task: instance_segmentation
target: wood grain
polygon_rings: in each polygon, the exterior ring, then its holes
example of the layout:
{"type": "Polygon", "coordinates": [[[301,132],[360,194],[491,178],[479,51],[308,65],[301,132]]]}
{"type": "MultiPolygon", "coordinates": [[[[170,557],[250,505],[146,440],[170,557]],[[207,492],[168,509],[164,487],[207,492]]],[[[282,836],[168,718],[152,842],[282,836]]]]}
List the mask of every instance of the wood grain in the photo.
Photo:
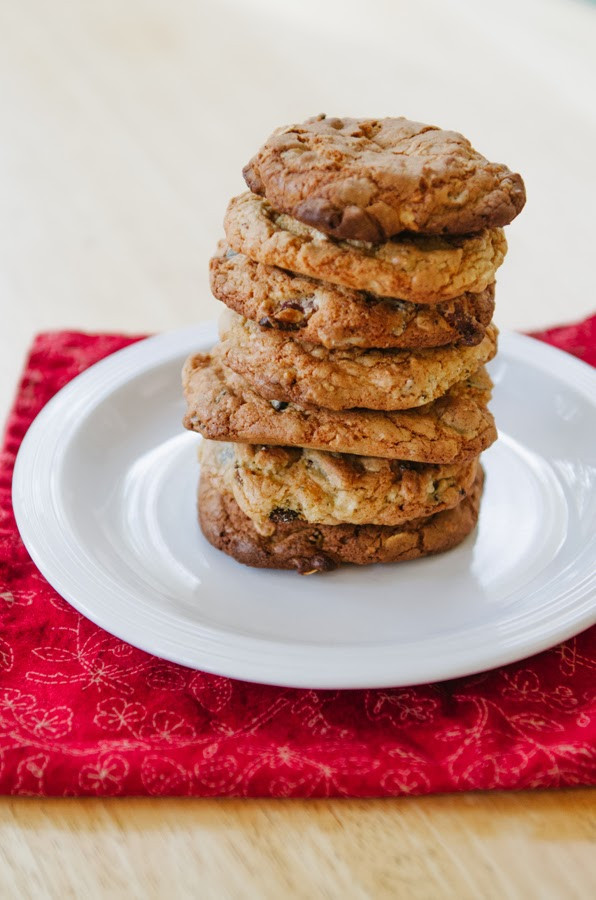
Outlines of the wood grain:
{"type": "MultiPolygon", "coordinates": [[[[408,4],[399,0],[304,0],[299,5],[263,0],[102,0],[4,1],[0,8],[0,413],[6,411],[27,344],[35,330],[64,327],[142,332],[174,328],[218,313],[207,287],[207,260],[220,234],[227,198],[243,189],[240,169],[273,126],[321,111],[357,115],[404,114],[464,131],[484,153],[524,173],[529,199],[525,212],[508,230],[511,252],[498,278],[497,321],[504,327],[536,327],[586,314],[593,309],[593,214],[596,198],[592,158],[596,135],[595,10],[587,4],[545,0],[408,4]]],[[[447,796],[384,801],[330,801],[50,800],[0,799],[0,897],[5,898],[153,897],[254,898],[587,898],[596,891],[596,810],[593,792],[568,792],[447,796]]]]}
{"type": "Polygon", "coordinates": [[[596,812],[593,792],[577,791],[475,794],[377,801],[279,801],[110,799],[62,800],[3,799],[0,803],[0,895],[4,898],[96,897],[129,898],[193,897],[210,898],[357,898],[408,898],[426,900],[449,896],[461,900],[517,898],[557,898],[585,900],[596,886],[594,863],[596,812]]]}

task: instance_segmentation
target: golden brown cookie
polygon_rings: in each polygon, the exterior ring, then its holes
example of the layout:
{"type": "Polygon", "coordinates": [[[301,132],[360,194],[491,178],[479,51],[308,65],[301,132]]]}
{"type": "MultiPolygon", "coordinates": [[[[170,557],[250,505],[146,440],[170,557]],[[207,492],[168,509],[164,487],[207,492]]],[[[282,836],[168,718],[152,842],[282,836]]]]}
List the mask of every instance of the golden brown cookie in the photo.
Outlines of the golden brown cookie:
{"type": "Polygon", "coordinates": [[[478,515],[483,479],[481,467],[471,491],[458,506],[423,519],[412,520],[400,526],[364,525],[315,525],[296,520],[277,522],[273,533],[266,536],[259,534],[251,521],[242,511],[226,487],[217,469],[204,464],[201,468],[198,506],[200,525],[205,536],[212,545],[244,564],[262,568],[293,569],[302,574],[312,574],[332,570],[345,563],[360,565],[408,560],[449,550],[465,539],[475,527],[478,515]]]}
{"type": "Polygon", "coordinates": [[[336,240],[286,215],[278,213],[262,198],[249,192],[231,200],[224,221],[226,236],[231,248],[257,261],[355,289],[420,304],[435,304],[451,300],[467,292],[481,292],[494,282],[496,271],[503,261],[507,247],[503,230],[499,228],[486,229],[475,234],[436,236],[409,234],[378,244],[336,240]]]}
{"type": "Polygon", "coordinates": [[[210,263],[211,286],[214,296],[240,315],[257,322],[262,326],[282,331],[296,332],[300,340],[322,345],[331,349],[355,347],[378,348],[411,348],[436,347],[457,342],[470,345],[478,344],[483,338],[494,312],[494,283],[479,293],[467,293],[453,300],[432,306],[414,304],[397,299],[385,298],[296,274],[280,268],[251,260],[243,254],[233,251],[225,241],[221,241],[210,263]]]}
{"type": "Polygon", "coordinates": [[[493,385],[484,369],[455,385],[442,397],[432,403],[411,410],[388,412],[361,410],[335,411],[264,399],[241,377],[223,365],[216,346],[212,354],[197,354],[189,358],[184,367],[183,382],[187,406],[184,426],[212,440],[294,446],[379,457],[435,463],[456,463],[476,457],[497,439],[493,417],[487,407],[493,385]]]}
{"type": "Polygon", "coordinates": [[[202,446],[201,460],[208,464],[217,461],[226,484],[242,510],[251,520],[260,534],[273,534],[276,522],[298,519],[315,524],[362,524],[399,525],[411,519],[425,517],[457,505],[470,490],[476,476],[477,458],[460,464],[434,465],[297,448],[205,441],[202,446]]]}
{"type": "Polygon", "coordinates": [[[305,344],[282,332],[265,329],[227,309],[220,320],[221,352],[223,362],[247,380],[264,398],[312,404],[334,410],[358,408],[385,410],[405,409],[423,405],[438,398],[457,382],[466,379],[495,355],[497,347],[497,331],[494,325],[489,326],[481,343],[475,346],[450,345],[446,347],[413,351],[407,350],[365,350],[358,348],[342,350],[329,350],[319,345],[305,344]]]}
{"type": "Polygon", "coordinates": [[[244,169],[245,180],[251,191],[266,197],[274,208],[337,238],[379,242],[405,230],[434,234],[475,232],[487,227],[507,225],[521,210],[525,202],[525,188],[520,175],[511,172],[506,166],[490,162],[475,150],[463,135],[403,118],[364,119],[332,118],[320,115],[300,124],[278,128],[244,169]]]}

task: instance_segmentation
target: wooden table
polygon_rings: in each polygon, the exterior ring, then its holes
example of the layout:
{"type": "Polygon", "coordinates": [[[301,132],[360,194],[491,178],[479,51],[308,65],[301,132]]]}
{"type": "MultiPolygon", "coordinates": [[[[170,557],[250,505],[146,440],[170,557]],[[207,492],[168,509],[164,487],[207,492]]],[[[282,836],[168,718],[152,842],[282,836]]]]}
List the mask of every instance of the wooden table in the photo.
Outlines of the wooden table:
{"type": "MultiPolygon", "coordinates": [[[[596,42],[596,8],[561,0],[480,2],[427,0],[414,4],[392,0],[302,0],[298,5],[265,0],[225,0],[213,5],[195,0],[5,1],[0,6],[0,410],[6,411],[26,347],[36,330],[66,327],[140,332],[161,330],[216,316],[218,306],[208,293],[206,270],[228,198],[242,189],[240,169],[273,126],[324,110],[341,114],[401,114],[463,130],[486,154],[524,173],[529,199],[525,212],[508,230],[511,251],[499,279],[497,322],[503,327],[535,327],[588,314],[594,307],[593,230],[596,189],[593,160],[596,132],[594,46],[596,42]]],[[[568,792],[447,796],[385,801],[275,802],[128,800],[45,801],[0,798],[0,897],[231,897],[586,898],[596,890],[596,809],[592,792],[568,792]]]]}

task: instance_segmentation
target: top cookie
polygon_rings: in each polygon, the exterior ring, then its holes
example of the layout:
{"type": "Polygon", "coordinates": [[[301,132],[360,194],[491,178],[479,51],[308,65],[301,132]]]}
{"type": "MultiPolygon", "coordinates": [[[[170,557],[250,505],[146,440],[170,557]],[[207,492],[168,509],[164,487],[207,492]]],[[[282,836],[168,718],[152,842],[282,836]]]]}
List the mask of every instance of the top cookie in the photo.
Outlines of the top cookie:
{"type": "Polygon", "coordinates": [[[242,171],[250,190],[265,197],[274,208],[337,238],[381,242],[404,230],[432,234],[463,234],[508,224],[524,207],[526,196],[522,177],[501,164],[492,163],[475,150],[463,135],[403,118],[365,119],[331,118],[321,115],[300,124],[277,129],[242,171]]]}

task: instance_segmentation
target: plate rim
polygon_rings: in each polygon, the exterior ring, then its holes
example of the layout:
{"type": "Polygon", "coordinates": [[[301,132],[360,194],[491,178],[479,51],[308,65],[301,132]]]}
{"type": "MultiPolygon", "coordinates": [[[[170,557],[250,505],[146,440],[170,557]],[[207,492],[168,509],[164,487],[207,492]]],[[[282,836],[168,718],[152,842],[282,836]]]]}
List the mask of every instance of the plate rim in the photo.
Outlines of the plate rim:
{"type": "MultiPolygon", "coordinates": [[[[48,548],[44,533],[61,533],[56,523],[50,524],[55,510],[53,502],[45,502],[41,510],[35,500],[31,474],[39,460],[40,436],[44,434],[44,456],[48,462],[50,448],[55,453],[65,426],[58,429],[48,445],[47,433],[56,411],[67,405],[70,418],[74,418],[76,407],[73,398],[86,408],[101,401],[118,387],[152,369],[186,353],[199,352],[217,339],[215,323],[208,322],[173,330],[142,339],[97,362],[70,381],[40,411],[27,430],[18,452],[13,475],[12,496],[14,515],[22,540],[34,563],[53,588],[80,613],[100,627],[129,644],[160,658],[214,674],[266,684],[309,689],[339,689],[378,688],[426,683],[474,674],[525,658],[573,636],[596,622],[596,605],[588,596],[591,586],[581,581],[570,593],[588,597],[589,605],[583,604],[565,625],[556,624],[562,614],[557,609],[551,616],[555,621],[528,640],[518,637],[476,662],[458,668],[457,653],[450,663],[425,660],[426,675],[416,676],[412,658],[407,662],[413,677],[398,677],[399,663],[377,659],[378,675],[370,674],[370,666],[346,676],[339,676],[319,671],[314,678],[304,673],[284,644],[284,671],[271,673],[271,664],[262,662],[263,648],[282,645],[279,641],[255,637],[243,638],[244,660],[217,652],[218,639],[202,625],[203,641],[217,645],[209,650],[195,648],[190,656],[182,650],[174,639],[160,634],[161,645],[158,649],[149,636],[132,640],[119,617],[115,627],[104,609],[95,610],[92,598],[95,582],[91,582],[89,569],[84,571],[85,579],[80,585],[76,583],[78,555],[70,556],[73,569],[54,567],[48,576],[46,566],[48,548]],[[255,652],[247,663],[246,640],[255,652]]],[[[504,331],[500,336],[501,351],[558,377],[586,397],[596,411],[596,369],[566,352],[525,335],[504,331]]],[[[353,647],[334,645],[333,658],[341,663],[342,655],[355,653],[353,647]]],[[[55,501],[56,485],[47,484],[49,499],[55,501]]],[[[434,637],[443,646],[456,636],[434,637]]],[[[224,643],[233,644],[236,635],[228,634],[224,643]]],[[[302,641],[299,645],[300,653],[312,645],[302,641]]],[[[104,580],[112,581],[109,571],[103,569],[104,580]]],[[[427,647],[432,639],[414,642],[427,647]]]]}

